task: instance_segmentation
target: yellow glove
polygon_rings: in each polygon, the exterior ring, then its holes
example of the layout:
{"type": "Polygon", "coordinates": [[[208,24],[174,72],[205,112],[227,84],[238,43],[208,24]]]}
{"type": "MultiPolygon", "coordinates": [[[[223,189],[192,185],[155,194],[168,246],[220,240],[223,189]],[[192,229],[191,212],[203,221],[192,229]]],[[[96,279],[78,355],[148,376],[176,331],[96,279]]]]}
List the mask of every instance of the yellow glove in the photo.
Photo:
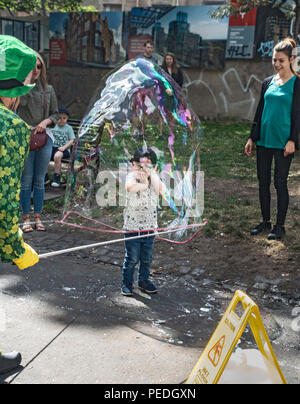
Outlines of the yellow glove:
{"type": "Polygon", "coordinates": [[[21,270],[33,266],[39,262],[39,259],[37,254],[33,248],[28,245],[29,244],[24,243],[25,253],[22,257],[14,260],[13,261],[18,267],[21,270]]]}

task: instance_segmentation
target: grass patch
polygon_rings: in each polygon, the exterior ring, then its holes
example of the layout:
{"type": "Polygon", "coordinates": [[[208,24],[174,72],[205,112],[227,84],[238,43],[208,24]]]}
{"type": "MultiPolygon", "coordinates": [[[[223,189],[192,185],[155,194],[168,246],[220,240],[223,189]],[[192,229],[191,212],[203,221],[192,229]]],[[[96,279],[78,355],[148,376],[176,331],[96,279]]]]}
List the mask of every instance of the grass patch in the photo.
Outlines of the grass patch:
{"type": "Polygon", "coordinates": [[[205,192],[205,204],[204,217],[208,220],[208,224],[204,229],[204,234],[209,237],[225,237],[227,236],[234,239],[247,239],[249,235],[249,227],[254,218],[257,218],[257,214],[259,210],[258,203],[252,203],[247,199],[241,198],[237,195],[233,195],[221,200],[216,197],[215,194],[209,192],[205,192]]]}
{"type": "MultiPolygon", "coordinates": [[[[245,186],[250,183],[257,183],[256,163],[255,152],[251,159],[244,155],[244,147],[251,130],[251,124],[243,122],[221,121],[223,122],[203,122],[204,133],[201,143],[201,163],[206,179],[212,177],[227,180],[235,179],[244,182],[245,186]]],[[[241,240],[252,242],[253,240],[249,232],[251,228],[259,223],[261,215],[257,194],[257,200],[253,200],[253,194],[250,200],[244,193],[241,198],[236,191],[225,198],[218,198],[217,193],[205,192],[205,204],[204,217],[208,220],[208,224],[204,230],[204,234],[208,237],[218,238],[222,237],[235,242],[241,240]]],[[[300,234],[299,230],[300,220],[300,209],[291,203],[289,210],[286,223],[287,234],[284,241],[290,256],[297,255],[300,251],[300,234]]],[[[291,168],[289,181],[290,189],[299,187],[300,165],[299,151],[295,157],[291,168]]],[[[273,224],[276,220],[276,200],[272,200],[272,214],[273,224]]]]}
{"type": "Polygon", "coordinates": [[[51,200],[45,201],[43,209],[44,213],[61,214],[63,209],[64,203],[64,197],[61,197],[51,200]]]}
{"type": "Polygon", "coordinates": [[[244,154],[244,148],[250,133],[251,125],[247,123],[225,121],[223,122],[209,122],[203,123],[204,134],[201,140],[201,157],[202,169],[207,177],[214,177],[228,179],[238,179],[247,180],[252,182],[256,180],[256,175],[255,168],[256,164],[255,157],[249,158],[244,154]]]}

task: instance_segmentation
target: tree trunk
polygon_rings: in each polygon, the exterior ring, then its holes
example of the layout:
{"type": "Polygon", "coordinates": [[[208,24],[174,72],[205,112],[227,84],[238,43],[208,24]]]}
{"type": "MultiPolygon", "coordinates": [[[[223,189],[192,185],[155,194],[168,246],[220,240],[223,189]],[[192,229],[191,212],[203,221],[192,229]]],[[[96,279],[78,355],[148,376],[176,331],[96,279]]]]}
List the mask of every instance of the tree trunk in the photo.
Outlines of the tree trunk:
{"type": "Polygon", "coordinates": [[[297,5],[296,12],[296,17],[295,21],[294,30],[293,35],[294,33],[294,38],[296,38],[298,43],[300,43],[300,36],[299,38],[300,30],[300,0],[298,0],[296,1],[297,5]]]}
{"type": "Polygon", "coordinates": [[[46,0],[41,0],[41,13],[43,16],[47,16],[46,4],[46,0]]]}

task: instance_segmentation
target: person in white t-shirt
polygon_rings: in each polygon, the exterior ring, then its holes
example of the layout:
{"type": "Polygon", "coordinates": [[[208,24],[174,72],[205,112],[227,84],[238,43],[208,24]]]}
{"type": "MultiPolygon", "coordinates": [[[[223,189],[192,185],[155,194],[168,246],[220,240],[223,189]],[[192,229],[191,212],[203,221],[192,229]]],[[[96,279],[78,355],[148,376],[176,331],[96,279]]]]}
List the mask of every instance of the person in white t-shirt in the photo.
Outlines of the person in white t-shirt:
{"type": "Polygon", "coordinates": [[[59,108],[59,119],[56,125],[52,130],[54,140],[51,159],[55,164],[55,168],[54,179],[50,186],[55,187],[60,187],[60,179],[61,171],[62,159],[68,159],[70,156],[70,147],[73,145],[75,137],[73,129],[67,122],[69,117],[69,112],[63,108],[59,108]]]}

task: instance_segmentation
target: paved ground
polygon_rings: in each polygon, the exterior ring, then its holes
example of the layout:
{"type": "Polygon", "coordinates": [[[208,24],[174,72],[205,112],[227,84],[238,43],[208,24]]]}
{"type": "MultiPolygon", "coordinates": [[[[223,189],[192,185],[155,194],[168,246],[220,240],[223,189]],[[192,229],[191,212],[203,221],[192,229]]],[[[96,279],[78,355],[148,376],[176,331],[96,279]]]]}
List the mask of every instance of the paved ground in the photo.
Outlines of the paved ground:
{"type": "MultiPolygon", "coordinates": [[[[159,246],[155,252],[153,278],[160,292],[152,297],[137,291],[132,299],[120,295],[120,267],[123,257],[123,245],[112,245],[101,249],[59,256],[42,260],[34,269],[21,272],[9,264],[0,263],[0,317],[4,321],[0,333],[1,349],[5,351],[18,350],[23,354],[22,368],[12,374],[0,376],[1,383],[21,384],[48,383],[180,383],[189,375],[217,325],[234,293],[236,286],[225,283],[221,286],[202,276],[192,277],[182,265],[180,272],[158,269],[165,255],[159,246]]],[[[290,306],[278,303],[260,307],[265,324],[283,371],[289,383],[300,383],[299,334],[292,329],[292,315],[290,306]]],[[[51,223],[45,233],[34,232],[26,236],[27,241],[41,253],[81,244],[87,244],[100,241],[101,236],[67,229],[51,223]]],[[[242,339],[242,347],[254,347],[249,330],[242,339]]],[[[264,300],[257,294],[257,299],[263,304],[264,300]]]]}

